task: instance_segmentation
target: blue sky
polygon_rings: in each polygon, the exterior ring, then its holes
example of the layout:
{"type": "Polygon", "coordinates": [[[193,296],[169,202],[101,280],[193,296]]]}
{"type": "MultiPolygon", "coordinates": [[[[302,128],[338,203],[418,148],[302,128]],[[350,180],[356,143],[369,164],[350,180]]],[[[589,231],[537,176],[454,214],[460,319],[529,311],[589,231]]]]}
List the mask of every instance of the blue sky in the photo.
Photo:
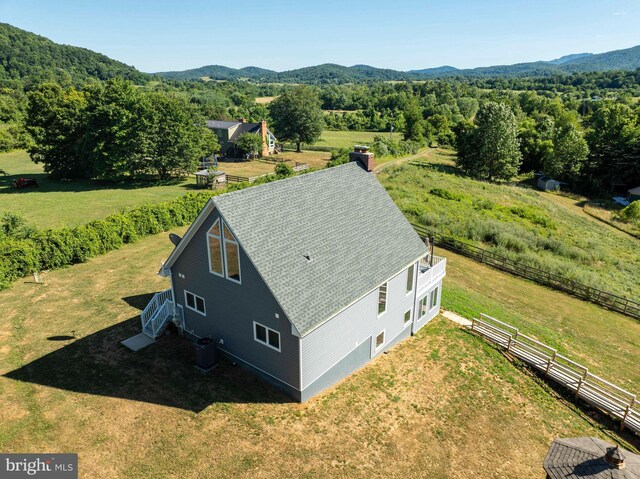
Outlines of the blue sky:
{"type": "Polygon", "coordinates": [[[360,63],[401,70],[450,65],[462,68],[551,59],[570,53],[589,52],[596,53],[640,45],[640,0],[557,0],[553,1],[493,0],[393,0],[251,1],[241,0],[173,1],[107,0],[0,0],[0,20],[59,42],[92,49],[148,72],[187,69],[215,63],[235,67],[252,65],[281,70],[326,63],[349,65],[360,63]]]}

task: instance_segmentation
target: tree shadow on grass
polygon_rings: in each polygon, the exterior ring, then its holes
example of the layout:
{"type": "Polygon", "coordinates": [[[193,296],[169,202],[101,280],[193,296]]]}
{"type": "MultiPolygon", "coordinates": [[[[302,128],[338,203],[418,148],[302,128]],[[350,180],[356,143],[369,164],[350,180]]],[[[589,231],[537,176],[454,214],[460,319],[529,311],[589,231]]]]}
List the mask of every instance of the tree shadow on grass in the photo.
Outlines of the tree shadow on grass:
{"type": "Polygon", "coordinates": [[[225,361],[221,361],[218,367],[206,375],[194,368],[194,349],[191,342],[177,335],[165,335],[155,343],[137,352],[132,352],[119,342],[140,332],[140,316],[128,320],[76,340],[19,368],[3,375],[13,380],[34,383],[63,390],[139,401],[182,409],[198,413],[214,403],[281,403],[292,402],[288,397],[248,372],[225,361]]]}
{"type": "Polygon", "coordinates": [[[443,163],[439,163],[431,162],[432,163],[420,164],[413,164],[417,166],[437,171],[438,172],[458,176],[465,176],[463,172],[458,168],[454,165],[447,164],[443,163]]]}
{"type": "Polygon", "coordinates": [[[37,193],[60,192],[78,192],[100,190],[124,190],[141,189],[160,186],[180,185],[185,179],[179,179],[159,180],[151,178],[128,181],[119,181],[85,180],[81,179],[67,180],[60,180],[51,178],[47,173],[25,173],[23,174],[9,174],[5,176],[0,176],[0,194],[16,194],[32,192],[37,193]],[[21,188],[16,188],[12,186],[12,181],[21,178],[34,178],[38,183],[38,187],[33,186],[21,188]]]}

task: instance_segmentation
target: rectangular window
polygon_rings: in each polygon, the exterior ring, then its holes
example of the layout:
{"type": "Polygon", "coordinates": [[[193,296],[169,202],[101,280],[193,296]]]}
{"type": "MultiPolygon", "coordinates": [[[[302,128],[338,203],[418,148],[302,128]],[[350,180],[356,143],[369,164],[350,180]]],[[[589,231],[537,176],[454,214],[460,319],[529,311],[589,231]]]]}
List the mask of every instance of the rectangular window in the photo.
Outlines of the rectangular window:
{"type": "Polygon", "coordinates": [[[380,349],[384,344],[385,338],[385,331],[381,331],[376,337],[375,344],[375,349],[376,351],[380,349]]]}
{"type": "Polygon", "coordinates": [[[281,351],[280,344],[280,333],[276,331],[258,323],[254,322],[254,339],[258,342],[263,344],[277,351],[281,351]]]}
{"type": "Polygon", "coordinates": [[[436,287],[430,294],[430,308],[431,310],[438,306],[437,302],[438,300],[438,287],[436,287]]]}
{"type": "Polygon", "coordinates": [[[386,310],[387,296],[387,291],[388,283],[385,283],[379,287],[378,310],[378,316],[382,315],[386,310]]]}
{"type": "Polygon", "coordinates": [[[407,279],[406,290],[407,294],[413,291],[414,273],[414,265],[413,265],[408,268],[407,273],[407,279]]]}
{"type": "Polygon", "coordinates": [[[404,319],[404,323],[405,325],[411,321],[411,310],[409,310],[405,312],[404,319]]]}
{"type": "Polygon", "coordinates": [[[185,290],[184,295],[185,293],[185,303],[187,308],[197,312],[202,315],[206,315],[205,301],[203,298],[196,295],[190,292],[185,290]]]}
{"type": "Polygon", "coordinates": [[[427,295],[420,300],[419,305],[419,317],[421,318],[425,316],[427,312],[427,295]]]}

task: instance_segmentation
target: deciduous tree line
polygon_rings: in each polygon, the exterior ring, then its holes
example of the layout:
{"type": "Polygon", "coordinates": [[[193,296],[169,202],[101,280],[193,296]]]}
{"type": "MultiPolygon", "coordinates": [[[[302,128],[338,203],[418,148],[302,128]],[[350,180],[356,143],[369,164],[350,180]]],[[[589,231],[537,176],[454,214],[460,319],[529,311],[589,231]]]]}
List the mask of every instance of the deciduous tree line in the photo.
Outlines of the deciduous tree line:
{"type": "Polygon", "coordinates": [[[33,140],[28,150],[33,160],[44,165],[44,169],[54,177],[65,178],[131,179],[150,174],[165,180],[195,170],[198,160],[218,150],[219,146],[215,135],[206,128],[204,117],[183,98],[169,92],[142,93],[131,81],[115,78],[102,83],[89,83],[82,91],[71,87],[64,89],[56,84],[46,83],[28,94],[26,126],[33,140]]]}

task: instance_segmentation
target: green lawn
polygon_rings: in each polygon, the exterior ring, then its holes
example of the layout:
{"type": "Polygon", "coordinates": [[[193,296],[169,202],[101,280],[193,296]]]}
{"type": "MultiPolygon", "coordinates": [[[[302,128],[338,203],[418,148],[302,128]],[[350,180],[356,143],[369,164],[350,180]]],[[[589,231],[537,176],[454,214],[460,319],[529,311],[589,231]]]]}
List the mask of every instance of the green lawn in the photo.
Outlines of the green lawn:
{"type": "Polygon", "coordinates": [[[422,159],[428,166],[401,165],[388,167],[377,176],[396,203],[410,219],[440,232],[484,247],[513,259],[566,277],[591,286],[632,298],[640,298],[640,269],[639,240],[585,214],[582,210],[552,199],[552,195],[524,185],[503,185],[477,181],[460,175],[453,164],[454,152],[436,150],[422,159]]]}
{"type": "Polygon", "coordinates": [[[440,249],[437,254],[448,257],[448,270],[443,289],[442,306],[468,317],[478,317],[482,312],[520,328],[524,334],[531,335],[586,366],[594,373],[636,394],[640,394],[640,322],[617,313],[605,310],[594,304],[582,301],[565,294],[484,266],[468,258],[440,249]]]}
{"type": "Polygon", "coordinates": [[[152,203],[170,200],[195,188],[195,181],[192,177],[184,181],[176,181],[160,186],[141,183],[132,185],[94,182],[95,181],[57,181],[48,178],[39,165],[32,162],[25,151],[15,151],[0,154],[0,170],[4,170],[9,176],[0,176],[0,214],[6,210],[22,214],[28,221],[40,227],[54,228],[81,224],[95,219],[99,219],[123,209],[146,203],[152,203]],[[37,179],[39,188],[14,189],[11,185],[12,179],[20,177],[29,177],[37,179]]]}
{"type": "MultiPolygon", "coordinates": [[[[155,273],[172,248],[165,233],[147,238],[85,263],[46,274],[44,286],[22,281],[0,294],[3,313],[0,317],[0,450],[7,452],[32,451],[78,452],[82,477],[139,478],[198,477],[243,478],[280,477],[285,470],[293,477],[319,478],[410,477],[450,478],[541,477],[541,464],[552,439],[561,436],[591,435],[628,444],[615,433],[559,396],[544,383],[514,365],[483,340],[440,318],[322,395],[303,405],[288,402],[287,398],[240,369],[226,362],[206,376],[193,369],[189,344],[175,336],[166,337],[136,354],[119,345],[119,341],[139,331],[139,312],[153,292],[167,287],[168,281],[155,273]]],[[[547,300],[541,287],[532,284],[520,300],[511,304],[511,292],[505,288],[475,290],[464,305],[497,314],[495,304],[526,318],[538,302],[547,300]]],[[[601,338],[608,362],[601,369],[618,369],[624,360],[627,371],[638,362],[639,330],[628,327],[624,346],[612,333],[601,338]],[[636,347],[627,352],[627,342],[635,341],[636,347]]],[[[444,289],[446,305],[455,305],[466,264],[452,255],[444,289]]],[[[578,301],[564,296],[568,306],[560,312],[566,328],[578,327],[578,301]]],[[[478,275],[493,279],[493,272],[479,265],[478,275]]],[[[566,346],[581,346],[578,334],[566,346]]],[[[505,285],[519,282],[507,276],[505,285]]],[[[552,332],[557,326],[551,322],[546,328],[552,332]]]]}
{"type": "MultiPolygon", "coordinates": [[[[371,145],[375,136],[389,136],[389,132],[369,132],[347,131],[333,131],[325,130],[322,134],[321,139],[313,144],[316,146],[325,146],[339,148],[351,148],[355,145],[371,145]]],[[[394,133],[394,139],[402,139],[402,134],[400,133],[394,133]]]]}

